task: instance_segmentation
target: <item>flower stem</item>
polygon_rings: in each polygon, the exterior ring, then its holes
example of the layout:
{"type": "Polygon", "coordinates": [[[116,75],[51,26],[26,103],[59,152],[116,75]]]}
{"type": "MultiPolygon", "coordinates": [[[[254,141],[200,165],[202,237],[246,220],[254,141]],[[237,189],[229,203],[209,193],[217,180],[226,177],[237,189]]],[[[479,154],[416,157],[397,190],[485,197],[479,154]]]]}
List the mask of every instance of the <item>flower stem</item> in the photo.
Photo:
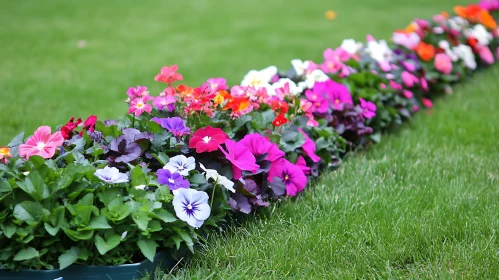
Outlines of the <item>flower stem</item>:
{"type": "Polygon", "coordinates": [[[213,204],[215,191],[217,185],[215,182],[212,192],[211,202],[210,205],[210,209],[214,209],[212,207],[213,204]]]}

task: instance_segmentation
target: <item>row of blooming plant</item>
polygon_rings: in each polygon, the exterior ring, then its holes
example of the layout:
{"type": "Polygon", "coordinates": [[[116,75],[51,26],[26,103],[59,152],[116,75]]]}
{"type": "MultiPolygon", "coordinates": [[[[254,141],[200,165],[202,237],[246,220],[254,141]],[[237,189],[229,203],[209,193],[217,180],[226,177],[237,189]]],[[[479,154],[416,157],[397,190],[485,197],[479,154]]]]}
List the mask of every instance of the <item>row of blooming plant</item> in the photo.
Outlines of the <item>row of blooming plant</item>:
{"type": "MultiPolygon", "coordinates": [[[[117,265],[154,257],[158,250],[178,250],[185,246],[192,251],[194,243],[202,240],[202,230],[219,226],[231,211],[249,213],[285,196],[295,196],[305,188],[310,178],[317,176],[319,170],[336,168],[345,153],[380,140],[380,133],[409,119],[421,106],[431,108],[433,98],[439,93],[452,91],[450,85],[464,79],[481,66],[492,64],[499,56],[499,30],[488,10],[475,5],[455,8],[456,17],[443,13],[435,16],[431,21],[416,19],[406,28],[393,33],[393,46],[368,36],[366,45],[346,39],[339,48],[325,50],[323,62],[293,60],[290,71],[280,72],[274,67],[249,72],[240,84],[229,88],[224,78],[212,78],[198,88],[177,83],[183,79],[176,65],[162,68],[155,80],[167,86],[158,96],[152,96],[145,86],[132,87],[127,92],[128,116],[118,121],[113,120],[99,121],[94,115],[85,120],[71,118],[69,122],[52,132],[50,127],[42,126],[26,139],[22,133],[0,151],[0,266],[7,269],[43,269],[64,268],[71,264],[117,265]]],[[[498,8],[498,1],[484,1],[488,8],[498,8]]]]}

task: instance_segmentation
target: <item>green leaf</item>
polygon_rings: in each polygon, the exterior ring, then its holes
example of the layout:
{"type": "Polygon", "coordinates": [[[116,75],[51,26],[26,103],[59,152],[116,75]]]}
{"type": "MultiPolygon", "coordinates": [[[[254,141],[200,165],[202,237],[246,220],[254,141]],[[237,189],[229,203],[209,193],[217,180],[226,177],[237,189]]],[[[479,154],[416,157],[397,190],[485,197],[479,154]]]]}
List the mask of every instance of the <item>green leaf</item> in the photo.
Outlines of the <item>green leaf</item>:
{"type": "Polygon", "coordinates": [[[40,203],[28,201],[25,201],[20,203],[15,206],[13,214],[16,219],[23,221],[30,225],[35,225],[41,221],[45,215],[42,207],[40,203]]]}
{"type": "Polygon", "coordinates": [[[12,191],[12,189],[10,185],[6,179],[4,178],[0,178],[0,193],[4,192],[8,192],[12,191]]]}
{"type": "Polygon", "coordinates": [[[173,222],[177,220],[174,215],[167,211],[167,210],[160,208],[162,209],[156,209],[154,212],[150,213],[150,216],[155,217],[153,218],[159,219],[165,222],[165,223],[169,223],[173,222]]]}
{"type": "Polygon", "coordinates": [[[152,156],[158,160],[162,165],[166,165],[169,161],[169,157],[163,153],[159,153],[157,154],[152,154],[152,156]]]}
{"type": "Polygon", "coordinates": [[[31,247],[29,247],[20,251],[15,255],[13,260],[15,261],[19,261],[28,260],[37,257],[39,257],[39,252],[35,249],[31,247]]]}
{"type": "Polygon", "coordinates": [[[192,175],[189,180],[191,184],[200,185],[198,184],[203,184],[207,182],[205,176],[199,173],[192,175]]]}
{"type": "Polygon", "coordinates": [[[138,241],[137,244],[143,255],[147,258],[152,262],[154,261],[154,258],[156,254],[156,250],[158,246],[158,244],[153,240],[144,240],[142,239],[138,241]]]}
{"type": "Polygon", "coordinates": [[[133,187],[141,185],[147,185],[147,179],[143,172],[141,167],[138,165],[132,169],[131,174],[132,185],[133,187]]]}
{"type": "Polygon", "coordinates": [[[146,213],[142,212],[141,212],[133,215],[133,220],[142,231],[146,231],[147,229],[148,224],[151,219],[146,213]]]}
{"type": "Polygon", "coordinates": [[[191,237],[188,233],[183,230],[178,228],[174,228],[175,231],[186,244],[192,253],[193,251],[194,253],[193,246],[194,245],[191,237]]]}
{"type": "Polygon", "coordinates": [[[104,255],[109,251],[113,249],[120,244],[121,238],[119,235],[112,235],[106,239],[108,240],[106,241],[101,237],[97,235],[96,237],[95,235],[95,244],[97,248],[97,249],[101,255],[104,255]]]}
{"type": "Polygon", "coordinates": [[[14,137],[7,146],[9,147],[13,147],[21,144],[24,143],[24,132],[21,132],[21,133],[14,137]]]}
{"type": "Polygon", "coordinates": [[[44,182],[43,178],[37,170],[31,170],[24,182],[17,182],[18,186],[24,191],[30,195],[34,200],[39,201],[49,197],[50,193],[48,187],[44,182]]]}
{"type": "Polygon", "coordinates": [[[13,235],[16,232],[17,228],[15,225],[9,224],[10,225],[5,224],[1,223],[3,224],[0,224],[0,228],[3,232],[3,233],[6,237],[10,239],[13,235]]]}
{"type": "Polygon", "coordinates": [[[85,228],[86,230],[91,229],[110,229],[112,228],[109,224],[105,216],[103,215],[99,215],[101,216],[93,217],[91,220],[88,226],[88,227],[85,228]]]}
{"type": "Polygon", "coordinates": [[[88,240],[92,238],[94,232],[93,230],[81,231],[75,231],[67,228],[63,228],[63,230],[70,239],[74,241],[84,240],[88,240]]]}
{"type": "Polygon", "coordinates": [[[59,263],[59,269],[61,270],[65,268],[66,268],[72,264],[78,259],[79,253],[79,248],[77,247],[70,247],[72,248],[66,251],[66,252],[60,255],[58,259],[59,263]]]}

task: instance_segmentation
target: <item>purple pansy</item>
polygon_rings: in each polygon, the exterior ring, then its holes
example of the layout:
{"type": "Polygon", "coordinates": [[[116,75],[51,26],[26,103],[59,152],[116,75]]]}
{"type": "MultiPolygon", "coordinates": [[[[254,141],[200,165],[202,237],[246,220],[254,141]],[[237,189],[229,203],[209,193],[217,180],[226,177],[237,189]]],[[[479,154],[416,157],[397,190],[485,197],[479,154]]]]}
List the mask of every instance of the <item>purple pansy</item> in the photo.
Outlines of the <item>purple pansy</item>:
{"type": "Polygon", "coordinates": [[[176,172],[171,174],[170,170],[166,169],[159,169],[157,172],[158,182],[163,185],[167,185],[168,186],[170,190],[174,191],[180,188],[186,188],[186,189],[190,187],[190,184],[188,180],[184,179],[184,177],[180,174],[176,172]]]}
{"type": "Polygon", "coordinates": [[[179,137],[181,136],[190,134],[190,128],[186,127],[183,120],[179,117],[163,118],[159,118],[155,117],[150,120],[154,121],[159,124],[164,128],[171,132],[174,136],[179,137]]]}

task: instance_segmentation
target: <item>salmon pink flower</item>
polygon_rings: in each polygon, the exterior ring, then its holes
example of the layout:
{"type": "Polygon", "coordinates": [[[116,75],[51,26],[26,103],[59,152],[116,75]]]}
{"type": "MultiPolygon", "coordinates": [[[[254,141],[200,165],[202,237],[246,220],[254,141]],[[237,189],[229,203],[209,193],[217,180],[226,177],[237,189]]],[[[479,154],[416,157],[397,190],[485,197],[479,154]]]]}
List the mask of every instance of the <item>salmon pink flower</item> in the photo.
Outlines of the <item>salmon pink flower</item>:
{"type": "Polygon", "coordinates": [[[443,53],[439,53],[435,55],[434,65],[435,65],[436,70],[444,74],[449,75],[452,71],[452,61],[450,57],[447,54],[443,53]]]}
{"type": "Polygon", "coordinates": [[[315,142],[309,138],[309,136],[300,128],[298,128],[298,131],[303,135],[305,139],[305,143],[302,146],[302,148],[304,152],[311,160],[315,162],[319,162],[321,159],[320,157],[315,154],[316,148],[315,142]]]}
{"type": "Polygon", "coordinates": [[[226,150],[219,146],[219,148],[229,161],[232,163],[233,177],[236,180],[240,179],[242,175],[242,171],[248,171],[255,172],[259,169],[259,165],[256,164],[256,158],[246,146],[240,143],[233,141],[229,139],[226,139],[224,145],[225,143],[226,150]]]}
{"type": "Polygon", "coordinates": [[[207,80],[209,92],[214,93],[220,90],[227,90],[228,88],[226,81],[224,78],[211,78],[207,80]]]}
{"type": "Polygon", "coordinates": [[[286,187],[286,194],[289,196],[295,196],[305,188],[307,182],[307,178],[304,173],[301,167],[291,163],[284,158],[280,158],[272,163],[268,175],[268,181],[273,182],[277,176],[280,180],[284,183],[286,187]]]}
{"type": "Polygon", "coordinates": [[[159,110],[163,111],[164,110],[171,112],[175,109],[175,105],[176,99],[174,96],[170,95],[166,95],[162,96],[160,95],[155,98],[152,104],[159,110]]]}
{"type": "Polygon", "coordinates": [[[144,97],[149,95],[149,90],[148,92],[147,87],[138,85],[137,86],[136,88],[132,87],[131,87],[127,90],[127,94],[131,100],[135,99],[136,98],[144,97]]]}
{"type": "Polygon", "coordinates": [[[6,164],[8,160],[8,159],[12,157],[12,155],[10,151],[10,148],[8,147],[2,146],[4,147],[0,147],[0,163],[6,164]]]}
{"type": "Polygon", "coordinates": [[[422,98],[422,102],[423,106],[425,106],[427,108],[432,108],[433,106],[433,104],[431,100],[426,98],[422,98]]]}
{"type": "Polygon", "coordinates": [[[361,98],[359,98],[360,103],[360,107],[363,109],[362,113],[365,118],[369,119],[373,118],[376,114],[377,107],[376,106],[374,103],[367,101],[361,98]]]}
{"type": "Polygon", "coordinates": [[[152,111],[152,107],[151,106],[148,102],[153,99],[152,97],[148,96],[143,96],[145,97],[136,98],[131,101],[128,112],[130,114],[134,114],[135,116],[139,116],[144,112],[150,113],[152,111]]]}
{"type": "Polygon", "coordinates": [[[208,127],[201,128],[195,131],[192,137],[189,142],[189,148],[195,148],[197,153],[210,152],[218,150],[219,145],[224,144],[225,140],[229,138],[227,134],[223,130],[219,128],[214,128],[210,126],[206,126],[208,127]]]}
{"type": "Polygon", "coordinates": [[[26,142],[27,143],[19,145],[19,155],[26,159],[34,155],[38,155],[42,157],[47,159],[52,157],[56,152],[57,148],[63,144],[64,139],[60,131],[58,131],[51,135],[51,128],[47,126],[40,126],[34,133],[26,142]]]}
{"type": "Polygon", "coordinates": [[[183,76],[180,74],[175,72],[179,69],[177,65],[172,65],[171,67],[167,66],[164,66],[161,70],[159,74],[155,76],[154,80],[157,81],[166,83],[170,85],[177,81],[183,80],[183,76]]]}
{"type": "Polygon", "coordinates": [[[414,75],[406,71],[403,71],[401,75],[401,77],[404,83],[407,87],[412,87],[416,84],[419,83],[419,79],[414,75]]]}

